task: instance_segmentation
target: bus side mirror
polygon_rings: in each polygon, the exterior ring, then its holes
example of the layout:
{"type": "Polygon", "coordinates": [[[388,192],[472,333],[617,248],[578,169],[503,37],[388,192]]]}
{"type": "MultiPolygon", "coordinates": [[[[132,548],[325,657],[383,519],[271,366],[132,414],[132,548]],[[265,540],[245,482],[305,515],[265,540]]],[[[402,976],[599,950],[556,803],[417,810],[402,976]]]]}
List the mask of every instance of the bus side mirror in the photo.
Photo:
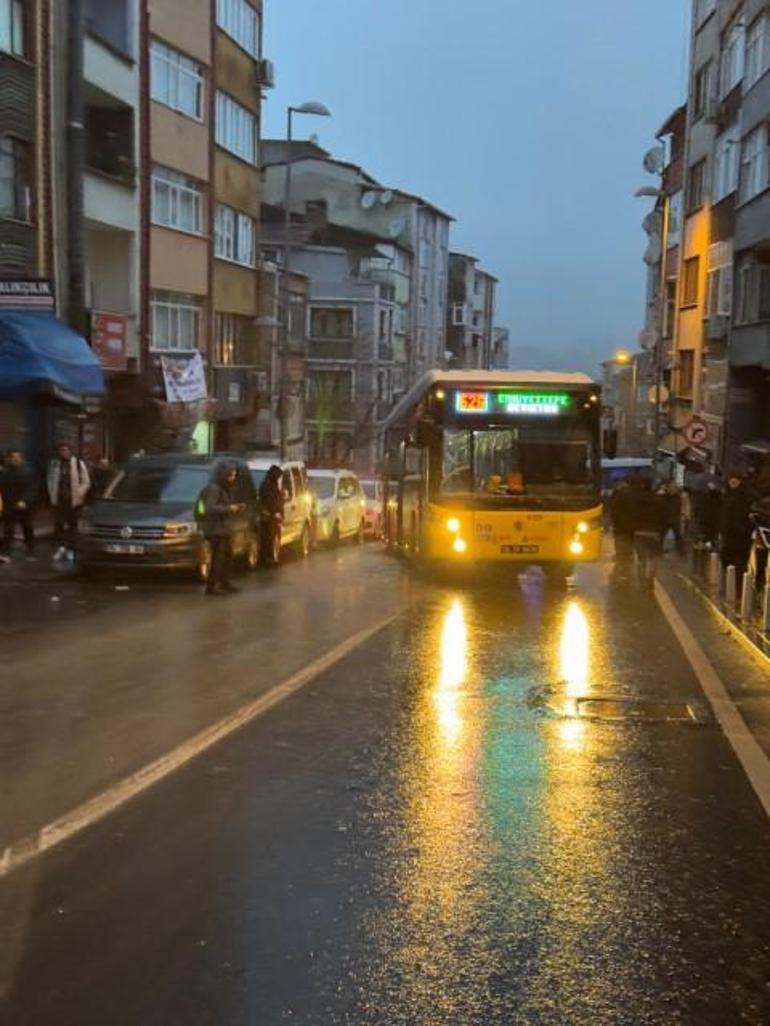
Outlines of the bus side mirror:
{"type": "Polygon", "coordinates": [[[603,456],[608,459],[613,459],[617,456],[618,440],[618,433],[616,429],[605,429],[603,433],[603,456]]]}

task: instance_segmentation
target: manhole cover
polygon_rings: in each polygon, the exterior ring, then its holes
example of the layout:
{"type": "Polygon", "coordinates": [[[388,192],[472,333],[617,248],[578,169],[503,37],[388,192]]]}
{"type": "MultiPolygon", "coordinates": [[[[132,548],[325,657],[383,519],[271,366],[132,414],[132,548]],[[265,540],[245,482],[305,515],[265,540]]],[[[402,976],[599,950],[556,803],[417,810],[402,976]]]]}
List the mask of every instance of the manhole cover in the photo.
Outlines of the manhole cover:
{"type": "Polygon", "coordinates": [[[695,723],[704,722],[695,706],[687,702],[669,702],[618,697],[597,698],[579,698],[576,703],[577,713],[579,717],[616,721],[625,720],[649,722],[676,722],[695,723]]]}

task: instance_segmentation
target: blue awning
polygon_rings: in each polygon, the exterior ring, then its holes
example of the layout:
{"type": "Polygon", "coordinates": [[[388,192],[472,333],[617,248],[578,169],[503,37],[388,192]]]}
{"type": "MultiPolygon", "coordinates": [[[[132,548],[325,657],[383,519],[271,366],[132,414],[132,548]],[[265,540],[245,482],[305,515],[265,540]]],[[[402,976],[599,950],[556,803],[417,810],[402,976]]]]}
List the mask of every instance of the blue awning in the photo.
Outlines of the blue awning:
{"type": "Polygon", "coordinates": [[[89,398],[102,396],[105,392],[104,376],[101,363],[86,341],[51,313],[38,311],[0,311],[0,400],[22,399],[41,394],[48,394],[67,402],[81,404],[89,398]]]}

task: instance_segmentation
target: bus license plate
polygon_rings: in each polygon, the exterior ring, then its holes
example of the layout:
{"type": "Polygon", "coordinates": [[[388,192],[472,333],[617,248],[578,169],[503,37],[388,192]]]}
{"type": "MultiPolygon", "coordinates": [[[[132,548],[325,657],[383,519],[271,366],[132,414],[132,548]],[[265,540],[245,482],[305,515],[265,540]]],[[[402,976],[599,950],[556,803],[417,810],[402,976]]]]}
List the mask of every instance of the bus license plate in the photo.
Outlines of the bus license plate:
{"type": "Polygon", "coordinates": [[[539,545],[505,545],[501,547],[501,554],[525,554],[530,555],[539,553],[540,549],[539,545]]]}
{"type": "Polygon", "coordinates": [[[145,546],[134,544],[112,544],[106,546],[107,553],[112,554],[141,555],[145,554],[145,546]]]}

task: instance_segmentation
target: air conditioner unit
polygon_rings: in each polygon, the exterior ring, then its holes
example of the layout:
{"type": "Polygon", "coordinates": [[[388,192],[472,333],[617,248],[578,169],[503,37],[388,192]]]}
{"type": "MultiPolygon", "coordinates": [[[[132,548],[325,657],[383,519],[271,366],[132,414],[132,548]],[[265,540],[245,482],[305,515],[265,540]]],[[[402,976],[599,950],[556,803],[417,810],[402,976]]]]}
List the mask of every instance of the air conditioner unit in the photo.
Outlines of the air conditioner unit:
{"type": "Polygon", "coordinates": [[[725,338],[728,330],[728,318],[724,315],[713,315],[708,318],[707,327],[707,336],[710,341],[717,341],[725,338]]]}
{"type": "Polygon", "coordinates": [[[275,67],[272,61],[265,59],[257,60],[257,66],[256,71],[257,75],[257,79],[261,88],[273,88],[275,85],[275,67]]]}

